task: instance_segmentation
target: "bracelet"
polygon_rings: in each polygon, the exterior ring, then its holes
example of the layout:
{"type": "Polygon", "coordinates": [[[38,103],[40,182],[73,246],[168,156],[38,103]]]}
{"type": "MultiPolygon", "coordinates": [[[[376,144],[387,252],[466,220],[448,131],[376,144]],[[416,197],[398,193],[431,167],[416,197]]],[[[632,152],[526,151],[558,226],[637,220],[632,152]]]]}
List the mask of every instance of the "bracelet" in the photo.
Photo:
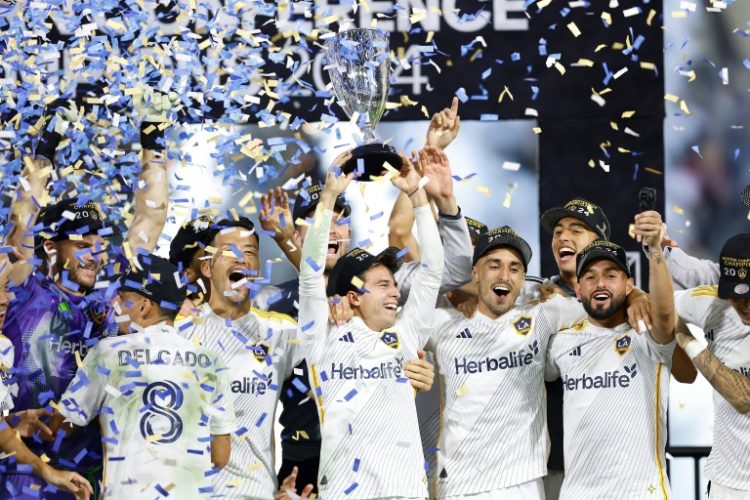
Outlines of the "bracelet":
{"type": "Polygon", "coordinates": [[[416,193],[421,189],[421,186],[418,186],[415,190],[408,194],[407,195],[409,198],[416,193]]]}
{"type": "Polygon", "coordinates": [[[704,351],[707,347],[698,341],[693,338],[683,349],[688,356],[689,356],[691,360],[696,358],[700,353],[704,351]]]}

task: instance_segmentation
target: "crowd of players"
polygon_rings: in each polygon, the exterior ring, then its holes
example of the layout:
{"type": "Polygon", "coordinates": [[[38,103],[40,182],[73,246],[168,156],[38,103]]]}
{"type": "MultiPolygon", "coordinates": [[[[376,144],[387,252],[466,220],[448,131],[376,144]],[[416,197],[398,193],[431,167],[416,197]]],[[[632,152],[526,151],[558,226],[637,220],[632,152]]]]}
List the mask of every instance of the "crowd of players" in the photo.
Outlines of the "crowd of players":
{"type": "Polygon", "coordinates": [[[185,223],[171,242],[168,260],[153,254],[168,215],[168,182],[162,125],[172,100],[158,94],[142,105],[142,168],[127,234],[119,235],[92,201],[65,199],[42,207],[57,148],[76,119],[75,109],[60,107],[51,112],[34,154],[24,159],[23,181],[14,194],[10,229],[0,258],[3,390],[0,447],[11,456],[0,462],[2,498],[198,498],[291,499],[318,495],[323,498],[618,499],[671,498],[665,455],[669,376],[690,383],[699,370],[714,387],[714,445],[706,466],[712,499],[750,499],[750,300],[750,233],[728,239],[717,263],[691,258],[671,241],[656,210],[636,214],[633,228],[649,262],[648,295],[635,287],[624,249],[611,239],[609,220],[599,206],[580,198],[544,212],[540,222],[552,235],[552,250],[560,274],[543,280],[526,275],[533,251],[511,227],[490,228],[463,215],[453,192],[453,176],[445,150],[459,133],[457,101],[431,119],[424,149],[403,159],[400,171],[383,171],[401,194],[390,217],[390,247],[375,255],[353,244],[347,186],[364,180],[342,170],[352,153],[340,154],[322,182],[302,185],[291,208],[287,193],[276,187],[263,196],[259,222],[299,272],[299,279],[271,286],[258,285],[260,232],[247,217],[201,217],[185,223]],[[283,402],[280,462],[273,455],[277,402],[283,402]],[[685,323],[704,329],[707,344],[693,338],[685,323]]]}

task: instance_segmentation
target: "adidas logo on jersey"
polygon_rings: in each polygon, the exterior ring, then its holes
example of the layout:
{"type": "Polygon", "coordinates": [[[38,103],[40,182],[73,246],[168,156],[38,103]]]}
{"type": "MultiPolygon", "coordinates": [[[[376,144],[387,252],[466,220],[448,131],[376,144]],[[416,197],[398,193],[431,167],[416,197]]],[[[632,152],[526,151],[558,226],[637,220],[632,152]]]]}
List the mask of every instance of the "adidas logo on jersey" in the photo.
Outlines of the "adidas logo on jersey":
{"type": "Polygon", "coordinates": [[[470,360],[465,357],[460,359],[455,357],[455,374],[469,374],[509,369],[526,366],[531,364],[534,358],[539,352],[539,342],[535,340],[525,347],[517,351],[512,351],[506,355],[496,358],[487,357],[478,361],[470,360]]]}
{"type": "Polygon", "coordinates": [[[354,343],[354,338],[351,331],[344,334],[346,335],[341,336],[338,340],[343,342],[354,343]]]}
{"type": "Polygon", "coordinates": [[[623,367],[623,373],[618,370],[611,371],[607,371],[600,375],[594,376],[588,376],[585,373],[578,377],[571,377],[565,376],[563,379],[563,386],[567,391],[597,389],[622,388],[628,388],[637,374],[637,367],[635,363],[631,365],[623,367]]]}
{"type": "Polygon", "coordinates": [[[468,328],[466,328],[460,332],[454,337],[459,338],[469,339],[473,338],[472,334],[468,328]]]}
{"type": "Polygon", "coordinates": [[[569,352],[569,356],[581,356],[581,348],[582,347],[578,346],[569,352]]]}

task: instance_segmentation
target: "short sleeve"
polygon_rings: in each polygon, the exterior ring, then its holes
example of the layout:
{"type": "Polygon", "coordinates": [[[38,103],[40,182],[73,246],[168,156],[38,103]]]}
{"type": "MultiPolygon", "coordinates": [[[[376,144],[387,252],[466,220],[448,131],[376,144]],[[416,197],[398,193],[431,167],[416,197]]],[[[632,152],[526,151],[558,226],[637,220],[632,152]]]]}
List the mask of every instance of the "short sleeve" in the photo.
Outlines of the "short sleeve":
{"type": "Polygon", "coordinates": [[[230,388],[230,381],[229,370],[223,363],[220,358],[216,358],[215,364],[217,379],[217,384],[215,393],[209,410],[210,418],[210,433],[213,435],[224,435],[233,433],[236,429],[236,419],[234,409],[234,403],[230,388]]]}
{"type": "Polygon", "coordinates": [[[707,319],[711,306],[718,298],[718,287],[705,285],[682,291],[675,292],[674,296],[675,302],[675,309],[677,313],[685,322],[693,324],[701,329],[705,329],[707,319]]]}
{"type": "Polygon", "coordinates": [[[89,353],[77,371],[75,376],[61,397],[58,410],[64,417],[77,426],[85,426],[97,416],[104,403],[106,394],[107,378],[110,370],[100,365],[103,345],[100,341],[89,353]]]}
{"type": "Polygon", "coordinates": [[[634,332],[634,334],[640,341],[643,345],[644,349],[651,359],[667,366],[671,367],[673,354],[676,344],[676,339],[666,344],[661,344],[657,342],[651,337],[650,333],[640,334],[634,332]]]}
{"type": "Polygon", "coordinates": [[[568,328],[586,319],[587,315],[580,302],[577,299],[569,298],[556,294],[540,305],[542,313],[544,314],[555,332],[568,328]]]}
{"type": "Polygon", "coordinates": [[[560,378],[560,371],[553,353],[553,346],[559,335],[556,333],[551,336],[548,344],[544,376],[545,381],[553,381],[560,378]]]}

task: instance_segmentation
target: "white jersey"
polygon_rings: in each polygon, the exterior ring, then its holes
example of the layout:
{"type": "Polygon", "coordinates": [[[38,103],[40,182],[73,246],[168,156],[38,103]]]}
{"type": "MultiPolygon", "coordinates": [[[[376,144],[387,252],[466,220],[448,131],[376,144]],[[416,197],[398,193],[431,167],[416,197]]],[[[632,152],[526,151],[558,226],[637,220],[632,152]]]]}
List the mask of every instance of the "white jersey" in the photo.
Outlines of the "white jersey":
{"type": "Polygon", "coordinates": [[[99,415],[104,450],[103,493],[104,498],[210,498],[214,492],[211,483],[212,470],[210,448],[210,435],[227,435],[236,429],[228,383],[227,371],[219,357],[177,335],[173,327],[161,324],[149,327],[138,333],[101,339],[89,352],[61,399],[60,413],[75,425],[84,426],[99,415]]]}
{"type": "Polygon", "coordinates": [[[13,398],[17,393],[17,386],[12,375],[12,371],[14,360],[14,349],[12,341],[0,333],[0,414],[5,414],[14,408],[13,398]]]}
{"type": "Polygon", "coordinates": [[[665,466],[666,422],[671,361],[676,341],[663,345],[654,341],[649,334],[637,334],[626,322],[614,328],[597,327],[586,321],[573,328],[561,331],[552,337],[548,350],[547,379],[562,378],[564,392],[563,403],[565,475],[559,500],[610,500],[669,499],[671,494],[665,466]]]}
{"type": "MultiPolygon", "coordinates": [[[[745,376],[750,377],[750,326],[743,324],[736,312],[727,301],[718,299],[718,286],[702,286],[693,289],[675,293],[675,301],[678,314],[687,322],[692,323],[704,330],[709,351],[729,368],[745,376]]],[[[750,490],[750,414],[741,414],[715,390],[713,394],[714,415],[713,447],[706,462],[705,473],[706,478],[727,487],[743,490],[750,490]]]]}
{"type": "Polygon", "coordinates": [[[442,392],[442,427],[437,445],[436,494],[438,498],[482,493],[522,484],[545,475],[549,442],[546,430],[546,404],[544,377],[547,344],[551,335],[584,319],[587,315],[577,301],[557,295],[548,301],[517,307],[495,320],[477,312],[470,320],[457,311],[437,310],[436,315],[441,324],[431,332],[430,344],[435,353],[442,392]]]}
{"type": "Polygon", "coordinates": [[[279,392],[284,380],[291,375],[293,368],[300,360],[296,357],[300,350],[294,345],[297,329],[296,322],[286,315],[252,309],[249,313],[234,321],[222,318],[214,313],[208,305],[203,305],[201,316],[193,319],[193,327],[185,330],[189,338],[222,357],[226,363],[238,426],[238,431],[232,435],[232,450],[228,464],[213,479],[215,493],[223,498],[251,498],[266,499],[274,497],[277,487],[273,450],[273,428],[279,392]]]}
{"type": "Polygon", "coordinates": [[[404,361],[417,358],[417,349],[421,346],[420,331],[430,325],[441,281],[443,257],[438,233],[428,205],[414,210],[423,254],[422,266],[415,277],[409,297],[394,326],[382,332],[371,331],[360,318],[356,317],[340,327],[328,324],[328,310],[322,273],[332,212],[326,210],[317,223],[311,227],[305,242],[300,280],[300,304],[299,321],[320,418],[322,439],[318,485],[320,496],[327,499],[422,498],[427,497],[427,484],[413,389],[402,368],[404,361]],[[318,263],[314,271],[310,264],[311,259],[318,263]]]}

